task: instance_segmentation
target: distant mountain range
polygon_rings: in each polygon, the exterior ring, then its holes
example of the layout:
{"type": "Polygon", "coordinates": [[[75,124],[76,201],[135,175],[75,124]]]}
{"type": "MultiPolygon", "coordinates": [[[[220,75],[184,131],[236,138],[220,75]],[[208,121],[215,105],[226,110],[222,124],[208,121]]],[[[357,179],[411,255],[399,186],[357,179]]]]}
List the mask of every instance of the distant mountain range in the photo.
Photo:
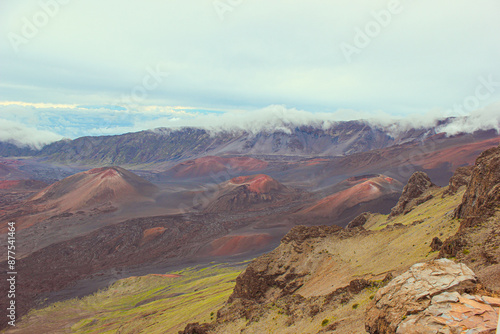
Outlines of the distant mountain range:
{"type": "Polygon", "coordinates": [[[161,128],[152,130],[113,136],[83,137],[73,140],[66,139],[47,145],[39,150],[23,147],[18,147],[12,143],[0,142],[0,156],[27,156],[46,157],[53,161],[68,163],[82,163],[92,165],[107,165],[140,164],[167,161],[179,161],[209,155],[282,155],[305,156],[335,156],[348,155],[410,142],[422,141],[436,134],[439,126],[447,121],[444,121],[431,128],[414,128],[399,130],[393,133],[390,127],[384,128],[361,121],[336,122],[327,128],[304,126],[270,132],[262,131],[257,133],[241,132],[211,132],[207,130],[194,128],[170,129],[161,128]]]}

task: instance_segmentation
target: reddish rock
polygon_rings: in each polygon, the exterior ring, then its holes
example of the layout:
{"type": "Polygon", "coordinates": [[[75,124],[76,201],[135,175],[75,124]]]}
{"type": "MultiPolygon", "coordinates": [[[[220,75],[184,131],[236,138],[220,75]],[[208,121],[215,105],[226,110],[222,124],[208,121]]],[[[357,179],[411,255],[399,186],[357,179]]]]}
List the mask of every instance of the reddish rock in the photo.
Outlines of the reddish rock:
{"type": "Polygon", "coordinates": [[[365,175],[358,177],[351,177],[338,184],[341,186],[346,187],[346,189],[339,191],[316,202],[313,205],[306,207],[298,212],[296,215],[320,217],[327,217],[333,220],[337,219],[346,211],[360,205],[362,203],[366,203],[380,201],[385,198],[396,198],[402,184],[395,180],[384,175],[365,175]]]}
{"type": "Polygon", "coordinates": [[[242,176],[234,178],[226,182],[220,184],[217,193],[217,198],[210,203],[205,209],[206,212],[216,212],[231,211],[236,212],[241,211],[261,209],[270,206],[283,205],[298,198],[301,192],[285,186],[268,175],[258,174],[259,175],[242,176]]]}
{"type": "Polygon", "coordinates": [[[213,327],[208,324],[203,324],[195,323],[191,323],[186,326],[184,330],[177,332],[180,334],[206,334],[210,333],[211,327],[213,327]]]}

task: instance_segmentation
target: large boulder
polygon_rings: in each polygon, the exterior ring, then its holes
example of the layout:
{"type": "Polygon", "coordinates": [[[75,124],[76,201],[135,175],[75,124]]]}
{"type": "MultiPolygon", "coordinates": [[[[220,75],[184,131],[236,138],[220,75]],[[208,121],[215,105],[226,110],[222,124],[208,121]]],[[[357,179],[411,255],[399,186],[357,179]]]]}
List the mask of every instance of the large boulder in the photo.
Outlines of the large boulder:
{"type": "Polygon", "coordinates": [[[500,299],[486,296],[473,295],[477,290],[475,273],[464,264],[459,264],[446,259],[439,259],[431,262],[415,264],[406,272],[395,278],[387,285],[377,292],[372,303],[367,309],[366,320],[366,330],[371,334],[394,333],[487,333],[496,328],[500,303],[500,299]]]}
{"type": "Polygon", "coordinates": [[[426,196],[422,196],[431,188],[438,187],[433,183],[432,183],[428,175],[423,172],[418,171],[413,173],[403,191],[397,204],[391,211],[389,218],[410,212],[414,206],[421,204],[426,201],[432,198],[432,195],[426,196]]]}

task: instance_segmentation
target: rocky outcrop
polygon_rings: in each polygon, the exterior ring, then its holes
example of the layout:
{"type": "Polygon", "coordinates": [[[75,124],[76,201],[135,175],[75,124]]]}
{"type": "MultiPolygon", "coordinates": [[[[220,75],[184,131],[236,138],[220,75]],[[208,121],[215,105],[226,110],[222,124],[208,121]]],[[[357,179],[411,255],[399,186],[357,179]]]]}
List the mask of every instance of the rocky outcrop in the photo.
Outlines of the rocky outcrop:
{"type": "Polygon", "coordinates": [[[209,333],[213,326],[207,324],[191,323],[186,326],[184,330],[178,332],[178,334],[207,334],[209,333]]]}
{"type": "Polygon", "coordinates": [[[431,199],[433,196],[422,196],[429,189],[437,186],[433,184],[427,174],[423,172],[417,171],[410,178],[407,184],[404,188],[399,200],[395,207],[391,211],[389,218],[390,218],[410,212],[414,206],[421,204],[431,199]]]}
{"type": "Polygon", "coordinates": [[[474,167],[472,166],[464,166],[456,169],[453,175],[450,179],[448,188],[444,194],[445,195],[452,195],[456,194],[461,187],[464,186],[468,185],[469,181],[470,181],[472,172],[474,167]]]}
{"type": "Polygon", "coordinates": [[[295,242],[295,243],[300,245],[304,241],[308,239],[317,238],[323,238],[329,235],[341,232],[343,229],[340,227],[335,225],[329,226],[309,226],[299,225],[294,227],[282,238],[281,242],[284,244],[295,242]]]}
{"type": "Polygon", "coordinates": [[[482,220],[492,215],[500,204],[500,146],[484,151],[477,159],[471,177],[469,184],[465,193],[461,204],[457,209],[455,214],[456,218],[461,218],[470,220],[482,220]]]}
{"type": "Polygon", "coordinates": [[[363,227],[364,225],[368,220],[372,213],[366,212],[364,213],[363,213],[358,216],[349,223],[346,228],[348,229],[352,229],[358,227],[363,227]]]}
{"type": "Polygon", "coordinates": [[[306,276],[310,274],[313,269],[310,265],[298,266],[297,261],[302,258],[301,254],[311,249],[311,246],[306,245],[307,241],[318,238],[324,238],[336,234],[340,234],[345,231],[337,226],[295,226],[290,231],[282,240],[280,247],[269,253],[261,256],[252,261],[246,269],[236,280],[236,285],[232,294],[229,299],[229,304],[235,300],[241,299],[259,303],[292,294],[302,285],[306,276]],[[293,250],[294,256],[290,255],[286,257],[280,256],[281,252],[286,252],[286,249],[293,250]]]}
{"type": "Polygon", "coordinates": [[[485,150],[477,159],[461,203],[455,212],[455,218],[461,219],[459,231],[445,241],[441,249],[440,256],[447,257],[455,257],[460,261],[465,263],[474,270],[484,285],[490,289],[500,292],[500,245],[500,214],[498,210],[500,206],[500,147],[485,150]]]}
{"type": "Polygon", "coordinates": [[[500,303],[500,299],[486,296],[471,295],[479,291],[474,272],[464,264],[459,264],[446,259],[440,259],[431,262],[415,264],[406,272],[395,278],[386,286],[382,288],[376,293],[372,303],[367,309],[366,320],[366,329],[370,334],[393,333],[489,333],[496,328],[500,303]]]}
{"type": "Polygon", "coordinates": [[[304,298],[298,290],[306,286],[315,274],[325,270],[325,262],[331,256],[326,252],[318,253],[317,246],[327,238],[334,238],[338,240],[370,232],[356,229],[349,231],[337,226],[295,226],[282,240],[280,246],[271,252],[254,259],[242,273],[237,277],[235,287],[225,306],[218,311],[216,321],[219,325],[228,322],[233,322],[243,319],[247,319],[249,323],[256,322],[269,311],[270,305],[281,304],[286,315],[293,316],[290,323],[299,318],[308,319],[327,307],[347,302],[364,289],[376,283],[362,279],[354,279],[335,289],[326,288],[320,296],[304,298]]]}
{"type": "Polygon", "coordinates": [[[432,251],[436,251],[440,250],[443,244],[443,243],[438,237],[434,237],[430,245],[432,251]]]}

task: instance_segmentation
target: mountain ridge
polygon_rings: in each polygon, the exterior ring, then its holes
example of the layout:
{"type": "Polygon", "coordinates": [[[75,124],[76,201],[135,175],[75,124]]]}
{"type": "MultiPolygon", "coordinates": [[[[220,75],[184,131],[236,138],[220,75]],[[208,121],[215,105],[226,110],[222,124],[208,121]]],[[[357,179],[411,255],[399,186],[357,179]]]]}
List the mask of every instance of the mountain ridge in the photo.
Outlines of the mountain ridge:
{"type": "Polygon", "coordinates": [[[112,136],[82,137],[73,140],[65,139],[49,144],[38,150],[25,147],[17,148],[11,143],[0,143],[0,156],[28,156],[41,157],[60,162],[87,162],[111,165],[116,164],[138,164],[172,160],[179,161],[203,155],[237,154],[256,155],[260,154],[309,156],[314,155],[330,156],[347,155],[414,141],[420,141],[437,134],[439,124],[433,127],[423,128],[412,128],[395,133],[364,121],[347,121],[333,124],[329,127],[299,126],[284,130],[252,132],[238,131],[215,132],[199,128],[187,128],[175,129],[161,128],[112,136]]]}

